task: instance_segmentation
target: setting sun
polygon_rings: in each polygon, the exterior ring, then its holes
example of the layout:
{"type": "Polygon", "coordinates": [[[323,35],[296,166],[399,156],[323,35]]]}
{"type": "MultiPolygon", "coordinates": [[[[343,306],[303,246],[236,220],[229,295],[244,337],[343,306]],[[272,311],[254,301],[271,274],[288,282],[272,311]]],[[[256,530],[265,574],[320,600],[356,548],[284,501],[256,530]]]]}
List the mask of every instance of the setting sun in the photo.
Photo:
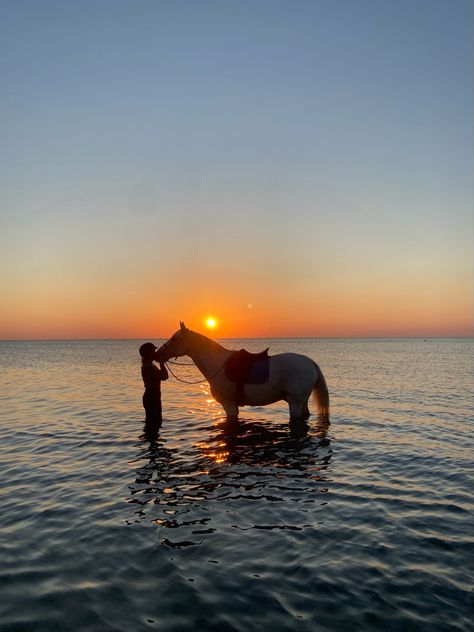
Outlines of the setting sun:
{"type": "Polygon", "coordinates": [[[208,317],[205,322],[207,327],[211,329],[213,329],[217,326],[217,322],[215,318],[211,317],[208,317]]]}

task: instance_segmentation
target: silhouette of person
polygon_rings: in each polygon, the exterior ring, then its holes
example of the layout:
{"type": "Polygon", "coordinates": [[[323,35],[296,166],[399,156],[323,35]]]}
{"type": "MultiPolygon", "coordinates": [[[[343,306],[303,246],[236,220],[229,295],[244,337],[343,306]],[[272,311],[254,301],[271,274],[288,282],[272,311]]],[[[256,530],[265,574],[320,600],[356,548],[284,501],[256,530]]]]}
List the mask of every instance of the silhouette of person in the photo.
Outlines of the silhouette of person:
{"type": "Polygon", "coordinates": [[[160,362],[160,369],[154,363],[156,346],[153,343],[149,342],[142,345],[139,350],[142,361],[141,373],[145,388],[142,400],[146,415],[146,423],[161,426],[162,420],[161,385],[161,381],[167,380],[169,376],[166,368],[163,362],[160,362]]]}

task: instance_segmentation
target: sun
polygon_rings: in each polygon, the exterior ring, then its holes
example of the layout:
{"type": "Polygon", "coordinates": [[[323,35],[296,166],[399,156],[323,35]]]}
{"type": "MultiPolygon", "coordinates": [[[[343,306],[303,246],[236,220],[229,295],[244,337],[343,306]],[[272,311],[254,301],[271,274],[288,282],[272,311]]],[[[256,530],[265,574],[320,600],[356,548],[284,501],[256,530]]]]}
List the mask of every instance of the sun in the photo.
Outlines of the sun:
{"type": "Polygon", "coordinates": [[[217,325],[217,321],[216,319],[212,317],[208,317],[205,322],[207,328],[212,329],[214,329],[217,325]]]}

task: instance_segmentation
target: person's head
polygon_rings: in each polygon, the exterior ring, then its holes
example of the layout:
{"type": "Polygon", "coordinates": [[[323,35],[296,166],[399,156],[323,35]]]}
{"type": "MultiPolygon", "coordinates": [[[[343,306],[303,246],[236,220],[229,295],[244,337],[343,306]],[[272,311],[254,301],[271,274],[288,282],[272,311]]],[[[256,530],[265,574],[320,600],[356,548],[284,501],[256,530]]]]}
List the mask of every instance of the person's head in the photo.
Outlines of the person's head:
{"type": "Polygon", "coordinates": [[[139,352],[142,359],[142,361],[149,361],[154,359],[155,352],[156,348],[154,344],[150,342],[149,342],[142,344],[139,349],[139,352]]]}

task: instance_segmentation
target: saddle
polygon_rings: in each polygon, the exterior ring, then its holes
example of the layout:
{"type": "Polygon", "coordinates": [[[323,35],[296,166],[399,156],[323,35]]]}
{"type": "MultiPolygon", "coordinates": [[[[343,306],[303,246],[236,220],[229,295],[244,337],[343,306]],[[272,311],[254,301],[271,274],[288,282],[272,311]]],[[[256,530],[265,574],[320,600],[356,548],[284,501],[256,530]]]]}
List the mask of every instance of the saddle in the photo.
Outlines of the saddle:
{"type": "Polygon", "coordinates": [[[268,347],[264,350],[257,353],[251,353],[244,349],[234,352],[228,359],[225,365],[225,376],[231,381],[236,383],[236,392],[235,401],[240,406],[244,406],[243,388],[244,384],[263,384],[268,380],[269,374],[269,364],[268,347]]]}

